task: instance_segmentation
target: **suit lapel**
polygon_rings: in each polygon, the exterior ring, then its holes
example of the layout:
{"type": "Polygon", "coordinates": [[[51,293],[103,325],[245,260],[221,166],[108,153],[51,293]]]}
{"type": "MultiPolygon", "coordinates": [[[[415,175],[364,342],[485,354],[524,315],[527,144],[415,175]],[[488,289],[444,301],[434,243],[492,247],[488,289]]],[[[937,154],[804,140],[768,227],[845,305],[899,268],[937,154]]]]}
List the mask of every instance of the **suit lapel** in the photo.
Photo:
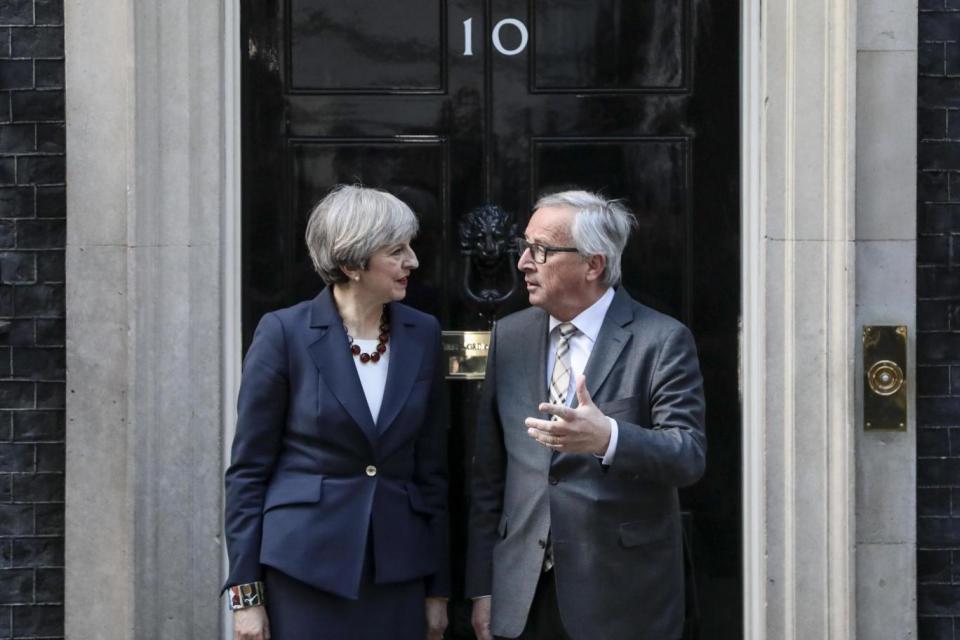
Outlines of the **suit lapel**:
{"type": "Polygon", "coordinates": [[[392,424],[410,393],[415,382],[416,374],[419,370],[423,351],[418,344],[417,326],[403,312],[402,308],[395,304],[390,304],[391,337],[387,348],[391,350],[389,358],[388,371],[383,400],[376,425],[377,432],[381,434],[392,424]]]}
{"type": "MultiPolygon", "coordinates": [[[[587,382],[587,388],[591,396],[595,396],[609,375],[631,337],[631,333],[623,328],[632,321],[631,299],[622,287],[617,290],[604,318],[602,325],[584,371],[587,382]]],[[[574,398],[573,406],[577,406],[578,400],[574,398]]]]}
{"type": "Polygon", "coordinates": [[[328,287],[315,298],[311,311],[311,327],[318,330],[318,337],[308,347],[308,351],[324,382],[369,440],[371,444],[375,444],[377,432],[351,355],[347,346],[347,338],[332,298],[332,290],[328,287]]]}

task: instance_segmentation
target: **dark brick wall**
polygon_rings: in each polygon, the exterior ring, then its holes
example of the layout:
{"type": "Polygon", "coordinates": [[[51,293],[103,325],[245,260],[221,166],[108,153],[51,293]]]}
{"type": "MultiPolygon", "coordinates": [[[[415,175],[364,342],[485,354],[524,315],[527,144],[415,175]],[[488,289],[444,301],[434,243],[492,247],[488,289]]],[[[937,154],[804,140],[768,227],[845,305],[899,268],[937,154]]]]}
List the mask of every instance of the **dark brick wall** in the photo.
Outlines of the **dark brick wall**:
{"type": "Polygon", "coordinates": [[[917,420],[918,476],[918,607],[920,640],[960,640],[960,0],[919,0],[918,167],[917,368],[918,382],[917,420]]]}
{"type": "Polygon", "coordinates": [[[0,0],[0,321],[7,324],[0,336],[0,638],[57,638],[63,636],[64,390],[65,365],[64,312],[65,181],[64,130],[63,0],[0,0]]]}

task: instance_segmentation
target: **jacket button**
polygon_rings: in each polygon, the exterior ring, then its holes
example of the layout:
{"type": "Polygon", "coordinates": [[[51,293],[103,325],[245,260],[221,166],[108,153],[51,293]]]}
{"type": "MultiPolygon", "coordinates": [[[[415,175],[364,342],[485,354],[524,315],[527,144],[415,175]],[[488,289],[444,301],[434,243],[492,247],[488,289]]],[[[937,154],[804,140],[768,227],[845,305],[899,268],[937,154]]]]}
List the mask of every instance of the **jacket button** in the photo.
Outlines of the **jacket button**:
{"type": "Polygon", "coordinates": [[[548,481],[550,485],[556,485],[560,482],[559,481],[557,477],[551,475],[550,477],[549,475],[548,481]]]}
{"type": "Polygon", "coordinates": [[[372,477],[376,475],[377,473],[377,469],[376,467],[372,465],[368,465],[365,470],[367,476],[372,477]]]}

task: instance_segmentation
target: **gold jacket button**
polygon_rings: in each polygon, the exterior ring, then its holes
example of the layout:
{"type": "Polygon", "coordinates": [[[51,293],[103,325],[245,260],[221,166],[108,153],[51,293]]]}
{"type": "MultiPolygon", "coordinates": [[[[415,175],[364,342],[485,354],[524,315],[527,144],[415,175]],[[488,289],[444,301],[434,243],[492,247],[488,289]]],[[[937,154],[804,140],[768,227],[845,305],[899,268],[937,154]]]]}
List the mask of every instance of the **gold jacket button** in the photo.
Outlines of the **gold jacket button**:
{"type": "Polygon", "coordinates": [[[365,471],[367,476],[374,477],[377,473],[377,469],[374,465],[370,465],[366,467],[365,471]]]}

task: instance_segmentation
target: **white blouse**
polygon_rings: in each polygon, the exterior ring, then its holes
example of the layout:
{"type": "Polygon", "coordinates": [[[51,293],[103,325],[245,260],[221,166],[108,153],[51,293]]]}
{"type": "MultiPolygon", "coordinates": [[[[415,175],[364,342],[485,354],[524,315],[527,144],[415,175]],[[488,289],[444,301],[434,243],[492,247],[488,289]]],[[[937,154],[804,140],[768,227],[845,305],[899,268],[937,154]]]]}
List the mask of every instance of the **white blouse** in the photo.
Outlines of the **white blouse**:
{"type": "MultiPolygon", "coordinates": [[[[387,376],[390,351],[391,351],[389,343],[386,351],[377,363],[369,362],[365,364],[361,362],[359,356],[352,356],[373,421],[377,421],[383,398],[387,376]]],[[[375,351],[379,341],[375,339],[354,339],[354,344],[358,345],[363,353],[371,353],[375,351]]]]}

